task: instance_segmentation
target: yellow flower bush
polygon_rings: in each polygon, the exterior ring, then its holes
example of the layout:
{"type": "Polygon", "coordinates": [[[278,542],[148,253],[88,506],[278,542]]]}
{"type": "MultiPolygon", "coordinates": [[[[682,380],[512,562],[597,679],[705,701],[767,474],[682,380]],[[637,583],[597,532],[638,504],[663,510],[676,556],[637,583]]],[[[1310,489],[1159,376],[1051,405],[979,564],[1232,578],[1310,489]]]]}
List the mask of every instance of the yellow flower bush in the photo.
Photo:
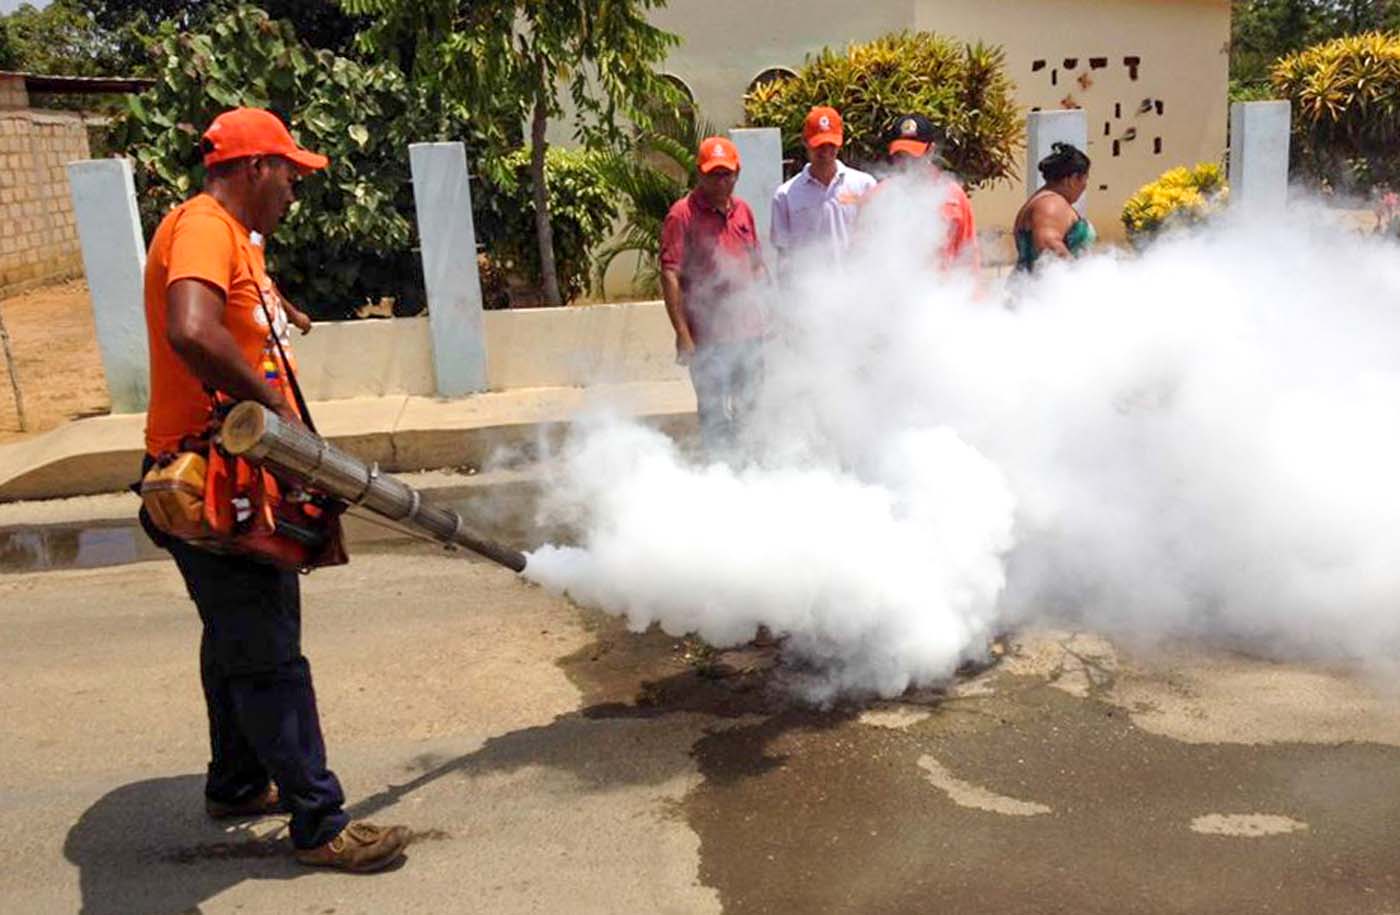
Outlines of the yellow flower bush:
{"type": "Polygon", "coordinates": [[[1154,181],[1142,187],[1126,202],[1122,214],[1122,220],[1131,239],[1137,241],[1151,236],[1168,226],[1196,224],[1203,221],[1222,207],[1228,194],[1222,170],[1216,163],[1201,163],[1191,168],[1179,167],[1167,171],[1154,181]]]}

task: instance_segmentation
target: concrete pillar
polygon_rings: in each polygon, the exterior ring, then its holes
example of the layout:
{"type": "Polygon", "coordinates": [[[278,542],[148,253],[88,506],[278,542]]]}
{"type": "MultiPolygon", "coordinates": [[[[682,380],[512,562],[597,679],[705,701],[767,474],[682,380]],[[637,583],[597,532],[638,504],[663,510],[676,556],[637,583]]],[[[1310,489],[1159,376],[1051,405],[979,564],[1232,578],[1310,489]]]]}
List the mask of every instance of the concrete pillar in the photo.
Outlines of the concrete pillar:
{"type": "Polygon", "coordinates": [[[734,194],[749,204],[753,211],[760,242],[770,269],[775,265],[775,252],[771,250],[769,230],[770,226],[772,197],[783,181],[781,131],[777,128],[736,128],[728,132],[739,153],[741,162],[741,171],[734,194]]]}
{"type": "Polygon", "coordinates": [[[460,142],[410,144],[409,153],[428,307],[436,388],[439,396],[456,396],[487,390],[486,356],[483,305],[464,145],[460,142]]]}
{"type": "MultiPolygon", "coordinates": [[[[1088,153],[1088,132],[1086,115],[1082,109],[1059,109],[1029,113],[1027,127],[1027,161],[1025,175],[1027,197],[1031,196],[1043,183],[1037,168],[1039,161],[1052,152],[1052,145],[1057,142],[1067,142],[1088,153]]],[[[1084,213],[1087,191],[1075,205],[1076,210],[1084,213]]]]}
{"type": "Polygon", "coordinates": [[[130,160],[120,158],[70,162],[67,167],[83,260],[108,390],[113,413],[136,413],[146,409],[149,391],[149,367],[143,292],[145,244],[139,219],[130,160]]]}
{"type": "Polygon", "coordinates": [[[1230,206],[1255,214],[1281,210],[1286,203],[1290,152],[1291,109],[1289,101],[1235,102],[1231,107],[1229,172],[1230,206]]]}

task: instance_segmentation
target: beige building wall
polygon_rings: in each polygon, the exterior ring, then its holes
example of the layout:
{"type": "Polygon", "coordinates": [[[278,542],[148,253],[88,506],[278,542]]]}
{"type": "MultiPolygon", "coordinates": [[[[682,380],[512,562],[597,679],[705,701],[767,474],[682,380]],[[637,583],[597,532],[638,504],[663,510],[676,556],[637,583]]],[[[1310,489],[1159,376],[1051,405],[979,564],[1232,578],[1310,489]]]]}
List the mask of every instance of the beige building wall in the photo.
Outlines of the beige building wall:
{"type": "MultiPolygon", "coordinates": [[[[1031,0],[1025,3],[990,0],[715,0],[674,0],[654,17],[657,24],[681,36],[684,43],[673,52],[665,68],[690,86],[703,115],[722,129],[742,122],[742,97],[752,79],[770,66],[798,68],[809,54],[905,29],[929,29],[971,42],[980,40],[1006,48],[1008,70],[1027,113],[1033,108],[1084,107],[1089,124],[1089,154],[1094,163],[1087,214],[1108,237],[1121,237],[1120,206],[1137,188],[1172,166],[1220,158],[1226,143],[1230,6],[1228,0],[1031,0]]],[[[1005,229],[1026,193],[1019,181],[978,192],[973,200],[980,227],[1005,229]]]]}
{"type": "Polygon", "coordinates": [[[0,108],[0,294],[50,279],[75,275],[82,271],[81,256],[65,165],[69,162],[90,158],[87,132],[81,116],[23,108],[0,108]]]}

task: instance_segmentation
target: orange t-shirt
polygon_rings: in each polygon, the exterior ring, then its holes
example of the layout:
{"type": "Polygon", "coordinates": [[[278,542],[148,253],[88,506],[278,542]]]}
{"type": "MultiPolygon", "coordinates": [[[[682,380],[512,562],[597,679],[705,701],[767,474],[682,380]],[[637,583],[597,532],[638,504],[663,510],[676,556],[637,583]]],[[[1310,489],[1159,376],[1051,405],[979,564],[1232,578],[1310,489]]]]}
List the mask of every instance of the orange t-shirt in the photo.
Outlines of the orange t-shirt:
{"type": "Polygon", "coordinates": [[[871,205],[889,205],[880,197],[891,185],[891,181],[904,182],[905,193],[912,191],[919,195],[916,206],[929,203],[926,192],[931,190],[939,196],[938,206],[942,222],[946,225],[947,235],[936,251],[937,266],[942,269],[957,267],[971,268],[975,272],[980,271],[981,263],[974,218],[969,198],[961,185],[950,178],[944,177],[940,171],[932,171],[934,182],[931,186],[909,181],[909,176],[899,176],[881,181],[861,198],[862,213],[871,205]]]}
{"type": "Polygon", "coordinates": [[[277,385],[288,402],[295,403],[284,367],[271,338],[259,294],[261,289],[280,341],[295,369],[288,333],[288,321],[276,288],[266,273],[263,249],[258,239],[209,194],[200,194],[172,210],[162,221],[151,241],[144,279],[144,298],[150,361],[150,394],[145,435],[148,454],[179,450],[181,439],[202,433],[210,419],[211,403],[203,384],[167,341],[167,289],[180,279],[199,279],[221,290],[226,300],[221,322],[232,335],[247,363],[277,385]]]}

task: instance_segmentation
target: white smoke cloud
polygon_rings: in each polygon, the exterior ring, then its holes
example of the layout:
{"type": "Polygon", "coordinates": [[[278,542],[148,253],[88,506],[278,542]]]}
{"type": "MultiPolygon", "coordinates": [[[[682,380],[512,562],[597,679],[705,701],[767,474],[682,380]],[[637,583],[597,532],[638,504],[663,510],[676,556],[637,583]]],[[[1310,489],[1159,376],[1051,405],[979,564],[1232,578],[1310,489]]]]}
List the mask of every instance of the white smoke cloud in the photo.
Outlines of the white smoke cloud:
{"type": "Polygon", "coordinates": [[[923,204],[862,221],[863,244],[844,265],[807,264],[796,287],[774,296],[775,330],[750,464],[738,470],[683,455],[664,437],[624,421],[582,422],[562,454],[544,510],[550,521],[572,520],[581,532],[579,547],[536,550],[526,574],[585,603],[724,646],[748,640],[759,623],[789,637],[784,652],[823,672],[816,694],[897,692],[945,677],[1000,627],[1052,615],[1115,632],[1196,634],[1241,639],[1271,651],[1382,656],[1400,636],[1400,482],[1400,249],[1325,226],[1316,211],[1301,210],[1267,225],[1224,224],[1155,245],[1141,256],[1107,253],[1052,267],[1010,296],[939,271],[932,253],[944,231],[923,204]]]}

